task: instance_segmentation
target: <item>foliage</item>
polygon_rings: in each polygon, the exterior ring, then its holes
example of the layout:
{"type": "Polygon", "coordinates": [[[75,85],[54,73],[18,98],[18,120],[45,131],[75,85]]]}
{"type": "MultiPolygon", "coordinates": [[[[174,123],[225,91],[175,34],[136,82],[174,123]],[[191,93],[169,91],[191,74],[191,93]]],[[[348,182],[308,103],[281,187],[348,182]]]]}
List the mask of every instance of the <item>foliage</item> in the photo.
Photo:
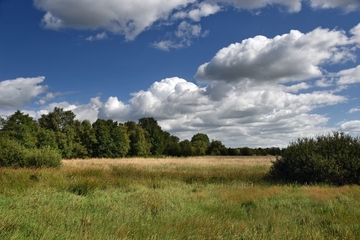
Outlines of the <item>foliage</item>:
{"type": "Polygon", "coordinates": [[[16,141],[2,134],[0,134],[0,166],[3,167],[18,167],[24,159],[25,157],[25,147],[16,141]]]}
{"type": "Polygon", "coordinates": [[[33,149],[27,149],[25,152],[25,156],[23,160],[20,165],[22,167],[33,167],[37,168],[44,167],[59,167],[61,164],[62,157],[60,153],[56,150],[53,149],[49,147],[43,147],[45,148],[33,149]]]}
{"type": "Polygon", "coordinates": [[[191,140],[191,143],[193,147],[194,155],[199,156],[207,155],[206,154],[207,150],[210,144],[210,142],[209,138],[206,134],[200,133],[198,133],[194,135],[191,140]]]}
{"type": "Polygon", "coordinates": [[[46,147],[38,149],[36,148],[28,149],[16,141],[5,137],[0,137],[0,167],[33,167],[37,168],[42,167],[57,167],[61,165],[61,154],[56,150],[46,147]]]}
{"type": "Polygon", "coordinates": [[[129,137],[130,143],[130,148],[128,154],[130,156],[147,156],[151,154],[150,150],[151,148],[151,143],[149,140],[149,133],[141,127],[134,122],[133,121],[129,121],[124,124],[127,128],[127,133],[129,137]]]}
{"type": "MultiPolygon", "coordinates": [[[[122,124],[110,119],[106,120],[98,119],[93,123],[87,120],[81,121],[77,120],[75,114],[71,111],[55,107],[53,111],[42,115],[37,121],[27,114],[17,111],[5,119],[0,117],[0,138],[5,138],[7,143],[19,154],[23,151],[17,149],[52,149],[61,153],[61,157],[65,159],[82,158],[80,159],[93,158],[115,158],[141,156],[177,156],[229,155],[233,156],[246,155],[250,156],[255,155],[279,155],[281,149],[277,148],[264,148],[252,149],[247,147],[243,148],[227,148],[219,141],[213,141],[210,143],[208,135],[203,133],[198,133],[193,136],[190,141],[186,139],[180,142],[179,137],[171,135],[169,132],[163,131],[156,120],[151,117],[139,119],[138,123],[131,121],[126,122],[122,124]]],[[[1,158],[6,160],[7,164],[13,165],[13,160],[19,164],[20,161],[8,159],[11,154],[16,155],[10,148],[2,151],[5,156],[1,158]]]]}
{"type": "Polygon", "coordinates": [[[223,155],[227,155],[227,148],[223,145],[221,141],[217,140],[213,140],[210,144],[207,150],[207,154],[210,155],[216,155],[214,156],[223,155]]]}
{"type": "Polygon", "coordinates": [[[129,150],[130,146],[130,142],[126,130],[126,126],[120,125],[115,121],[111,120],[106,120],[98,119],[93,125],[97,142],[95,145],[95,154],[94,152],[95,157],[106,158],[118,158],[126,156],[129,150]]]}
{"type": "Polygon", "coordinates": [[[142,128],[148,132],[151,145],[151,149],[150,150],[151,154],[157,156],[162,155],[166,145],[164,137],[164,133],[158,123],[154,118],[150,117],[146,118],[143,118],[139,119],[139,124],[142,128]]]}
{"type": "Polygon", "coordinates": [[[360,184],[360,140],[344,133],[334,132],[332,134],[324,135],[313,138],[300,138],[296,141],[291,143],[277,160],[273,164],[270,171],[270,175],[274,178],[289,182],[307,183],[311,184],[318,183],[325,183],[342,185],[345,184],[360,184]]]}

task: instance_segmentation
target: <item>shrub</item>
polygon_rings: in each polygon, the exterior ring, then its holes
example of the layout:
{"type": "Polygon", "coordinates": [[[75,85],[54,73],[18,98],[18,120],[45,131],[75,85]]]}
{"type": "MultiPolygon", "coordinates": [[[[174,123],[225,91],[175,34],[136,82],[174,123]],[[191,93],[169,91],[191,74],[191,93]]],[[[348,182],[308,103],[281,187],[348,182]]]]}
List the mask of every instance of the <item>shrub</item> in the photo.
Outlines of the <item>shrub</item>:
{"type": "Polygon", "coordinates": [[[284,151],[281,157],[277,157],[270,170],[270,176],[277,180],[281,180],[285,182],[292,182],[304,184],[309,184],[324,183],[340,185],[349,184],[360,184],[360,140],[344,133],[334,132],[331,134],[324,135],[314,138],[300,138],[296,141],[291,143],[284,151]]]}
{"type": "Polygon", "coordinates": [[[27,149],[26,152],[25,156],[21,164],[22,167],[37,167],[35,168],[44,167],[57,167],[61,165],[62,156],[61,156],[60,152],[49,147],[43,147],[45,148],[35,149],[27,149]]]}
{"type": "Polygon", "coordinates": [[[57,151],[49,147],[28,149],[23,146],[18,142],[3,136],[0,136],[0,167],[37,167],[35,168],[42,167],[58,167],[61,163],[61,154],[57,151]]]}
{"type": "Polygon", "coordinates": [[[4,167],[8,167],[12,166],[14,167],[19,166],[19,164],[24,158],[26,149],[16,141],[8,138],[3,135],[0,135],[0,166],[4,167]]]}

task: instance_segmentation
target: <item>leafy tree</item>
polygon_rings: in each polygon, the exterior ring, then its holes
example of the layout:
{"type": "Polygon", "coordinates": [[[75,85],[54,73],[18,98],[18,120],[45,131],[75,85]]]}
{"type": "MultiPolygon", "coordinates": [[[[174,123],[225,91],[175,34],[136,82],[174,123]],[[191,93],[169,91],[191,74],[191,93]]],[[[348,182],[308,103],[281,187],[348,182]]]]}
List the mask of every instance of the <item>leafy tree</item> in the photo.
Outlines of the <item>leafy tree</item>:
{"type": "Polygon", "coordinates": [[[241,155],[244,156],[253,156],[254,154],[254,153],[253,149],[252,149],[248,147],[244,147],[240,149],[241,155]]]}
{"type": "Polygon", "coordinates": [[[207,154],[210,155],[223,155],[223,156],[227,155],[227,148],[223,145],[221,141],[217,140],[213,140],[210,144],[207,150],[207,154]]]}
{"type": "Polygon", "coordinates": [[[27,148],[35,148],[37,143],[37,133],[39,129],[39,126],[35,120],[27,114],[25,114],[17,110],[14,114],[8,117],[7,120],[2,120],[3,127],[2,127],[1,131],[10,138],[18,142],[27,148]]]}
{"type": "Polygon", "coordinates": [[[181,151],[181,155],[186,157],[191,156],[192,156],[194,151],[193,148],[193,147],[190,141],[186,139],[187,140],[184,140],[179,143],[181,151]]]}
{"type": "Polygon", "coordinates": [[[58,147],[61,152],[63,158],[71,158],[74,150],[75,130],[74,124],[75,122],[75,114],[71,111],[65,111],[61,108],[55,107],[53,112],[48,113],[50,114],[43,115],[38,120],[41,127],[48,130],[53,131],[55,134],[56,140],[58,147]]]}
{"type": "Polygon", "coordinates": [[[167,141],[167,145],[164,151],[164,154],[170,156],[181,156],[181,148],[179,143],[180,139],[176,136],[173,136],[166,132],[169,136],[165,138],[169,139],[167,141]]]}
{"type": "Polygon", "coordinates": [[[127,131],[126,127],[117,123],[112,120],[107,120],[97,119],[97,121],[93,123],[93,127],[97,141],[95,145],[95,149],[94,151],[95,157],[108,158],[112,158],[123,157],[127,154],[130,147],[130,142],[128,136],[126,132],[127,131]]]}
{"type": "Polygon", "coordinates": [[[207,150],[210,144],[210,141],[208,135],[201,133],[197,133],[192,137],[191,142],[192,145],[194,150],[194,154],[198,156],[206,155],[207,150]]]}
{"type": "Polygon", "coordinates": [[[130,143],[130,148],[128,154],[130,156],[146,156],[150,155],[151,144],[149,138],[149,133],[141,127],[134,122],[133,121],[129,121],[124,124],[127,128],[127,133],[129,137],[130,143]]]}
{"type": "Polygon", "coordinates": [[[127,130],[126,126],[120,124],[120,125],[116,122],[112,125],[111,132],[111,136],[114,143],[114,148],[113,152],[114,156],[112,157],[125,157],[127,154],[130,148],[130,142],[129,138],[127,134],[127,130]]]}
{"type": "Polygon", "coordinates": [[[86,149],[87,153],[87,157],[91,157],[94,156],[94,150],[95,146],[97,143],[95,132],[90,122],[91,121],[85,120],[81,122],[81,125],[79,125],[76,131],[77,133],[78,138],[79,138],[82,145],[86,149]]]}
{"type": "Polygon", "coordinates": [[[139,119],[139,126],[140,126],[149,133],[150,139],[151,147],[150,151],[152,155],[161,155],[163,152],[166,146],[164,138],[164,134],[161,128],[158,124],[158,123],[154,118],[150,117],[146,118],[143,118],[139,119]]]}

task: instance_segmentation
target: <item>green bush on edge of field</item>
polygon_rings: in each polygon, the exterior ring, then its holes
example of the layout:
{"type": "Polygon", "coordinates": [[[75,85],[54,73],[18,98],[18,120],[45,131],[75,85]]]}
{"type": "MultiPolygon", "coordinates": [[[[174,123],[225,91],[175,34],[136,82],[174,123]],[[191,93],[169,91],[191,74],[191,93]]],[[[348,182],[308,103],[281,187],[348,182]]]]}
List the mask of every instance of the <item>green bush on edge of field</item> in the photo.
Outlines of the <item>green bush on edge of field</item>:
{"type": "Polygon", "coordinates": [[[57,167],[61,165],[61,161],[62,159],[61,154],[57,151],[49,147],[38,148],[28,149],[23,146],[17,142],[13,140],[6,138],[0,138],[0,167],[37,167],[35,168],[44,167],[57,167]]]}
{"type": "Polygon", "coordinates": [[[300,138],[296,141],[292,142],[283,153],[281,157],[277,157],[270,170],[270,175],[273,179],[288,182],[306,184],[313,184],[322,183],[339,185],[350,184],[360,184],[360,141],[359,137],[353,137],[347,134],[336,132],[332,134],[322,135],[315,138],[300,138]]]}

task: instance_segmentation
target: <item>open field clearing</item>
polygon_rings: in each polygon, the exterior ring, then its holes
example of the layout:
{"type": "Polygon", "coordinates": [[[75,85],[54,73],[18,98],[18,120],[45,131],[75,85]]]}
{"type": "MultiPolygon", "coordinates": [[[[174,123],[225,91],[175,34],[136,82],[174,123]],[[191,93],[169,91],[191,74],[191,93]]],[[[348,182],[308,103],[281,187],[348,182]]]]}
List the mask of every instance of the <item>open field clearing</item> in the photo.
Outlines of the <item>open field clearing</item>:
{"type": "Polygon", "coordinates": [[[267,173],[269,169],[269,158],[257,158],[205,157],[207,158],[125,159],[112,160],[104,159],[78,160],[63,160],[63,166],[57,169],[12,169],[0,168],[0,239],[355,239],[360,239],[360,187],[356,185],[339,187],[287,185],[272,182],[267,179],[267,173]]]}
{"type": "Polygon", "coordinates": [[[63,160],[64,166],[69,167],[88,167],[93,166],[102,167],[106,168],[110,166],[123,165],[141,165],[145,166],[164,165],[176,165],[199,166],[239,166],[243,165],[250,166],[254,166],[258,165],[265,166],[270,166],[272,161],[276,160],[274,156],[237,156],[233,157],[229,156],[221,156],[219,157],[207,156],[205,157],[201,157],[177,158],[173,157],[161,158],[134,158],[112,159],[87,159],[85,160],[81,159],[63,160]]]}

